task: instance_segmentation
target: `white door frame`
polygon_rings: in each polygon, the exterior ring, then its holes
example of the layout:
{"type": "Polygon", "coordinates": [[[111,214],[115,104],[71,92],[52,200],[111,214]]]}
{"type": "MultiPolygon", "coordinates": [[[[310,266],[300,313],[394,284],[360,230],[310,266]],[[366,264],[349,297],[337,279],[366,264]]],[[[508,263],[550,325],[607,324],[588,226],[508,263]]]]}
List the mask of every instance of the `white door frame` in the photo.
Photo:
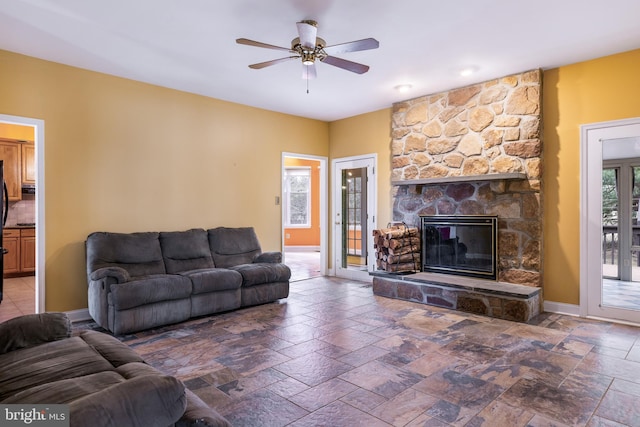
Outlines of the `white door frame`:
{"type": "Polygon", "coordinates": [[[34,126],[35,144],[36,174],[37,191],[36,192],[36,249],[35,312],[38,313],[45,312],[45,235],[45,218],[44,193],[45,195],[44,153],[45,142],[44,133],[45,120],[24,117],[0,114],[0,122],[25,126],[34,126]]]}
{"type": "Polygon", "coordinates": [[[285,158],[295,158],[318,161],[320,164],[320,184],[319,188],[320,194],[320,205],[319,209],[320,213],[320,271],[321,276],[327,275],[327,247],[328,243],[327,222],[328,203],[327,178],[327,170],[328,158],[323,156],[319,156],[286,152],[283,151],[281,161],[281,244],[283,256],[285,252],[285,232],[284,221],[285,213],[282,198],[285,192],[285,184],[284,180],[285,168],[285,158]]]}
{"type": "Polygon", "coordinates": [[[640,118],[621,120],[582,125],[581,130],[580,206],[581,210],[580,221],[580,315],[584,317],[590,317],[619,320],[627,322],[640,323],[640,311],[628,310],[601,306],[602,271],[602,192],[603,142],[607,140],[635,137],[640,135],[640,118]]]}
{"type": "Polygon", "coordinates": [[[349,279],[371,282],[372,278],[368,273],[375,270],[375,254],[373,246],[373,240],[370,235],[371,231],[376,229],[377,207],[377,178],[375,172],[377,168],[377,153],[341,158],[332,159],[332,227],[333,249],[332,253],[333,257],[333,274],[339,277],[343,277],[349,279]],[[366,162],[368,171],[367,175],[368,179],[367,186],[367,228],[368,232],[367,239],[367,271],[360,271],[345,269],[341,268],[342,244],[342,222],[340,208],[342,204],[341,199],[342,192],[341,185],[341,172],[347,164],[361,161],[366,162]]]}

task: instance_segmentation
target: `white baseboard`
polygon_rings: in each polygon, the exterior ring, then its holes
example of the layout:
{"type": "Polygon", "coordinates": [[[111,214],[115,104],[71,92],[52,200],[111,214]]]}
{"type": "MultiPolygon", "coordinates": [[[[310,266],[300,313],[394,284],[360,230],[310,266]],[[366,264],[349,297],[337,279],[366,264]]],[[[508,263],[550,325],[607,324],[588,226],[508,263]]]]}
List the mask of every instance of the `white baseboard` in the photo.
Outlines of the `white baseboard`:
{"type": "Polygon", "coordinates": [[[83,309],[81,309],[69,311],[65,312],[71,321],[72,322],[77,322],[91,320],[91,316],[90,316],[87,308],[83,309]]]}
{"type": "Polygon", "coordinates": [[[544,301],[543,305],[544,307],[544,311],[553,313],[570,315],[573,316],[580,316],[580,306],[578,305],[557,302],[549,301],[544,301]]]}

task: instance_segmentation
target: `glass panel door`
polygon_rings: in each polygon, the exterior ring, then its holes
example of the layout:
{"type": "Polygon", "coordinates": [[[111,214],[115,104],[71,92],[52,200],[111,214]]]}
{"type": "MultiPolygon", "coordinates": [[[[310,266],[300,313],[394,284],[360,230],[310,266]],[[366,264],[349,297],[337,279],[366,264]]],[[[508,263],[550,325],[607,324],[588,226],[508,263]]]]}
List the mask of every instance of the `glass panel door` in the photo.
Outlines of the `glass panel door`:
{"type": "Polygon", "coordinates": [[[640,250],[640,229],[637,224],[638,212],[638,200],[640,196],[640,168],[636,163],[638,159],[612,159],[604,162],[602,174],[602,279],[601,306],[617,309],[640,310],[640,265],[638,257],[640,250]]]}
{"type": "Polygon", "coordinates": [[[367,189],[366,185],[367,177],[367,168],[342,169],[342,218],[343,254],[341,267],[358,269],[367,271],[367,247],[366,243],[367,231],[367,189]]]}
{"type": "Polygon", "coordinates": [[[640,323],[640,284],[634,276],[637,266],[636,226],[633,219],[637,217],[637,199],[640,192],[636,187],[638,168],[640,164],[640,118],[581,125],[580,258],[580,315],[640,323]]]}
{"type": "Polygon", "coordinates": [[[336,276],[365,281],[370,281],[369,270],[373,270],[375,264],[372,238],[370,234],[375,227],[375,157],[357,157],[359,158],[338,159],[334,160],[334,211],[334,263],[336,276]]]}

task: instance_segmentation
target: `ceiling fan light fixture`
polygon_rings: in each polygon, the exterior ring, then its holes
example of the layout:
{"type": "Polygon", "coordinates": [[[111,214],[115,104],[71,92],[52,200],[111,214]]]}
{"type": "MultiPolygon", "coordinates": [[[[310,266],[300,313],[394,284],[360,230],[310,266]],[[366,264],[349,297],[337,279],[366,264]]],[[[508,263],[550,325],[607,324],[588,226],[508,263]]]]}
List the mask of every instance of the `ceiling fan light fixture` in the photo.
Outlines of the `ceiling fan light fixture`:
{"type": "Polygon", "coordinates": [[[315,57],[314,52],[303,52],[302,55],[302,61],[303,65],[313,65],[315,61],[316,58],[315,57]]]}

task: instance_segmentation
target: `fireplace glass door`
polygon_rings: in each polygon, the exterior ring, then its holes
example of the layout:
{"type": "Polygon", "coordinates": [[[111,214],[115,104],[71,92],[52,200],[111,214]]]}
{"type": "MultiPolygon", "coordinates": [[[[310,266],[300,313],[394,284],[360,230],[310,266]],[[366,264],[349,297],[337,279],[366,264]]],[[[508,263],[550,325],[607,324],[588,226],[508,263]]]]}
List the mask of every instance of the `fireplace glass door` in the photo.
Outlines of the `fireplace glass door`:
{"type": "Polygon", "coordinates": [[[422,249],[423,271],[490,279],[495,280],[497,276],[497,217],[493,216],[422,216],[421,220],[422,234],[422,249]]]}

